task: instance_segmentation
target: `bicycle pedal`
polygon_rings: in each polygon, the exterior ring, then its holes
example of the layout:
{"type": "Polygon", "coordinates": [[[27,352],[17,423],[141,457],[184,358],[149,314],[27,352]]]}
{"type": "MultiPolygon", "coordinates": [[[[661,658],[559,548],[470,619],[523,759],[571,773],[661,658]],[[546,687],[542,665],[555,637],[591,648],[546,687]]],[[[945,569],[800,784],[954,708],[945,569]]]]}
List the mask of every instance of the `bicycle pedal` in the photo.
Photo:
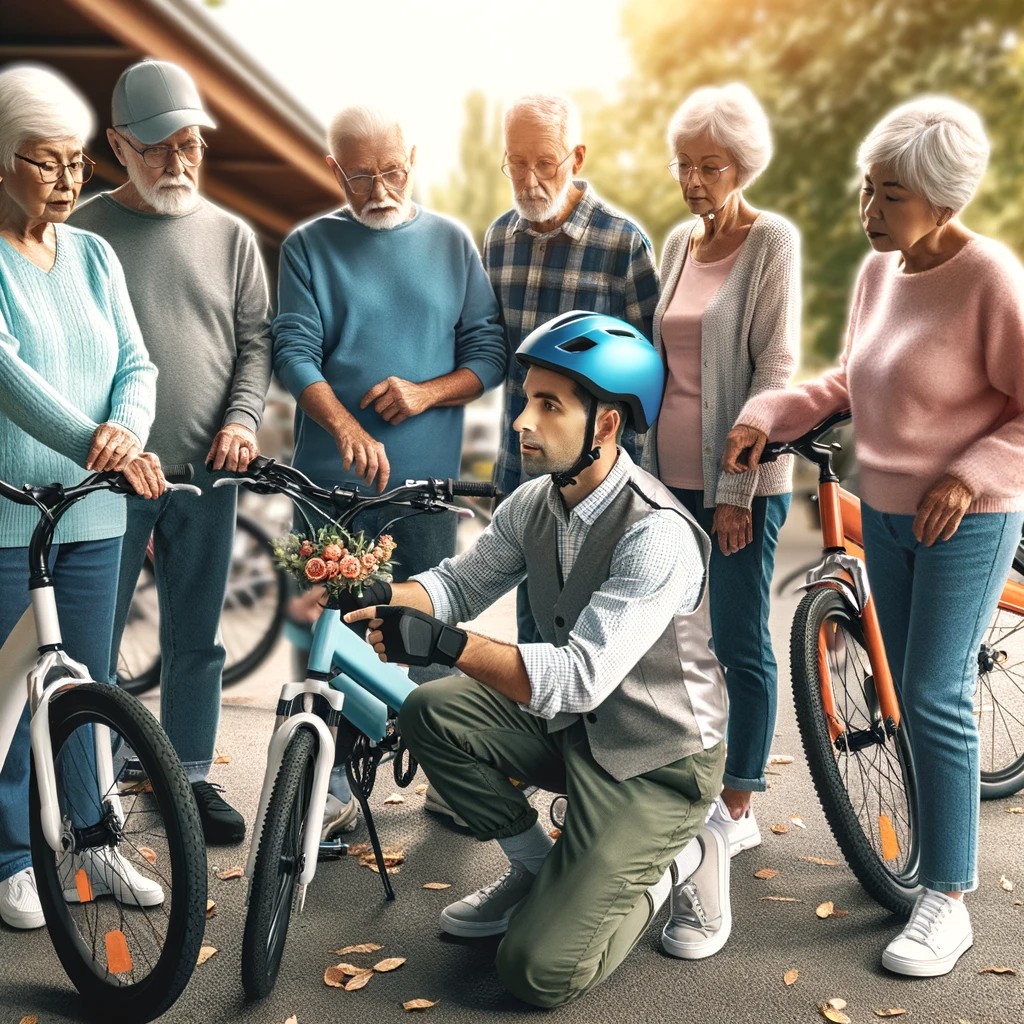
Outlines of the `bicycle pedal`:
{"type": "Polygon", "coordinates": [[[319,845],[318,860],[331,860],[343,858],[347,855],[349,847],[348,843],[344,842],[339,838],[333,838],[325,841],[321,841],[319,845]]]}

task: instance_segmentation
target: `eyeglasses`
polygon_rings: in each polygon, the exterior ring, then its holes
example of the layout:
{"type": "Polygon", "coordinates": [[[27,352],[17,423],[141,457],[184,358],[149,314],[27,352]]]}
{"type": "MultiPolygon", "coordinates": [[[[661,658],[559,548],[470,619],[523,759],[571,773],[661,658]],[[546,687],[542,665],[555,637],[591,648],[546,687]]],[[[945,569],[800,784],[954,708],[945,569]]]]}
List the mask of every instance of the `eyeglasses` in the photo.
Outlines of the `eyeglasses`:
{"type": "Polygon", "coordinates": [[[117,135],[135,152],[140,155],[147,166],[154,169],[161,169],[166,167],[172,156],[176,155],[185,166],[197,166],[203,161],[207,145],[202,139],[193,139],[178,147],[163,145],[152,146],[139,149],[125,136],[114,128],[117,135]]]}
{"type": "Polygon", "coordinates": [[[375,179],[380,179],[385,189],[392,192],[401,192],[408,180],[409,172],[407,168],[395,168],[376,174],[359,174],[349,177],[339,165],[339,169],[349,189],[354,195],[361,196],[369,195],[373,192],[375,179]]]}
{"type": "Polygon", "coordinates": [[[675,159],[669,163],[668,169],[673,178],[681,183],[687,183],[692,172],[696,172],[696,177],[701,184],[708,185],[716,184],[725,170],[730,169],[731,165],[720,167],[705,164],[699,167],[687,161],[682,161],[675,159]]]}
{"type": "Polygon", "coordinates": [[[524,160],[516,158],[507,158],[501,167],[502,173],[510,179],[521,179],[526,177],[531,171],[539,181],[545,181],[553,179],[562,165],[575,154],[575,150],[570,150],[563,159],[557,162],[550,160],[542,160],[533,165],[524,160]]]}
{"type": "Polygon", "coordinates": [[[86,182],[91,178],[95,166],[95,162],[83,154],[79,159],[66,164],[54,161],[37,161],[15,153],[16,158],[37,167],[41,182],[47,184],[53,184],[63,179],[65,173],[70,173],[73,182],[80,183],[86,182]]]}

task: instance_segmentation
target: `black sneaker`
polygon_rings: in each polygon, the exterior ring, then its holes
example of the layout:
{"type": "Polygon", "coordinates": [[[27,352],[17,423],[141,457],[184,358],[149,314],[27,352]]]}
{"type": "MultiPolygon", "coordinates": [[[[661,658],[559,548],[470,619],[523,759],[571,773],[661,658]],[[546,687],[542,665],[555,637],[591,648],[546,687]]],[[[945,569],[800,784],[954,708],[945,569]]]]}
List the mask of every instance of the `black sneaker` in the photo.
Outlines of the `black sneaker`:
{"type": "Polygon", "coordinates": [[[245,822],[241,815],[220,796],[224,788],[204,780],[190,784],[197,803],[204,836],[208,845],[232,845],[240,843],[245,837],[245,822]]]}

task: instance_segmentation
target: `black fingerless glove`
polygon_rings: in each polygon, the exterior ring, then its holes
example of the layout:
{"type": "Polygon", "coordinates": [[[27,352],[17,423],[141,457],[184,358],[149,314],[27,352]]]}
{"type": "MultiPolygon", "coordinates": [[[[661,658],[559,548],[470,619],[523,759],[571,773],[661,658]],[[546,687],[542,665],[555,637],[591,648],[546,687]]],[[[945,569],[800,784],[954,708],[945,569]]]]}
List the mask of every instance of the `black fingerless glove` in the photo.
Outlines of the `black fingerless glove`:
{"type": "MultiPolygon", "coordinates": [[[[347,613],[360,609],[377,605],[385,606],[390,602],[392,595],[392,588],[389,582],[377,580],[373,580],[363,585],[361,597],[354,591],[342,592],[332,599],[332,605],[338,608],[343,618],[347,613]]],[[[367,627],[367,622],[363,620],[353,623],[343,623],[360,636],[364,634],[367,627]]]]}
{"type": "Polygon", "coordinates": [[[467,631],[446,624],[431,616],[411,608],[399,606],[384,606],[377,609],[377,615],[382,621],[381,632],[387,660],[414,666],[437,664],[453,667],[465,648],[468,638],[467,631]]]}

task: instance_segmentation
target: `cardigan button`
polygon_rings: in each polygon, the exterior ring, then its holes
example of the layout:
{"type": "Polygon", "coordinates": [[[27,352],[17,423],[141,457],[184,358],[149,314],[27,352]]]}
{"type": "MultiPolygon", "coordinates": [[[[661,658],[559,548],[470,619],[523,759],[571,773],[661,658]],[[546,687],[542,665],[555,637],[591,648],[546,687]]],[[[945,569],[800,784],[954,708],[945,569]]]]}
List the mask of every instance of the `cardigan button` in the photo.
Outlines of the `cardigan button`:
{"type": "Polygon", "coordinates": [[[593,723],[597,723],[597,715],[592,712],[586,714],[586,718],[588,722],[593,723]]]}
{"type": "Polygon", "coordinates": [[[564,627],[565,623],[565,619],[560,615],[555,617],[554,622],[557,627],[564,627]]]}

